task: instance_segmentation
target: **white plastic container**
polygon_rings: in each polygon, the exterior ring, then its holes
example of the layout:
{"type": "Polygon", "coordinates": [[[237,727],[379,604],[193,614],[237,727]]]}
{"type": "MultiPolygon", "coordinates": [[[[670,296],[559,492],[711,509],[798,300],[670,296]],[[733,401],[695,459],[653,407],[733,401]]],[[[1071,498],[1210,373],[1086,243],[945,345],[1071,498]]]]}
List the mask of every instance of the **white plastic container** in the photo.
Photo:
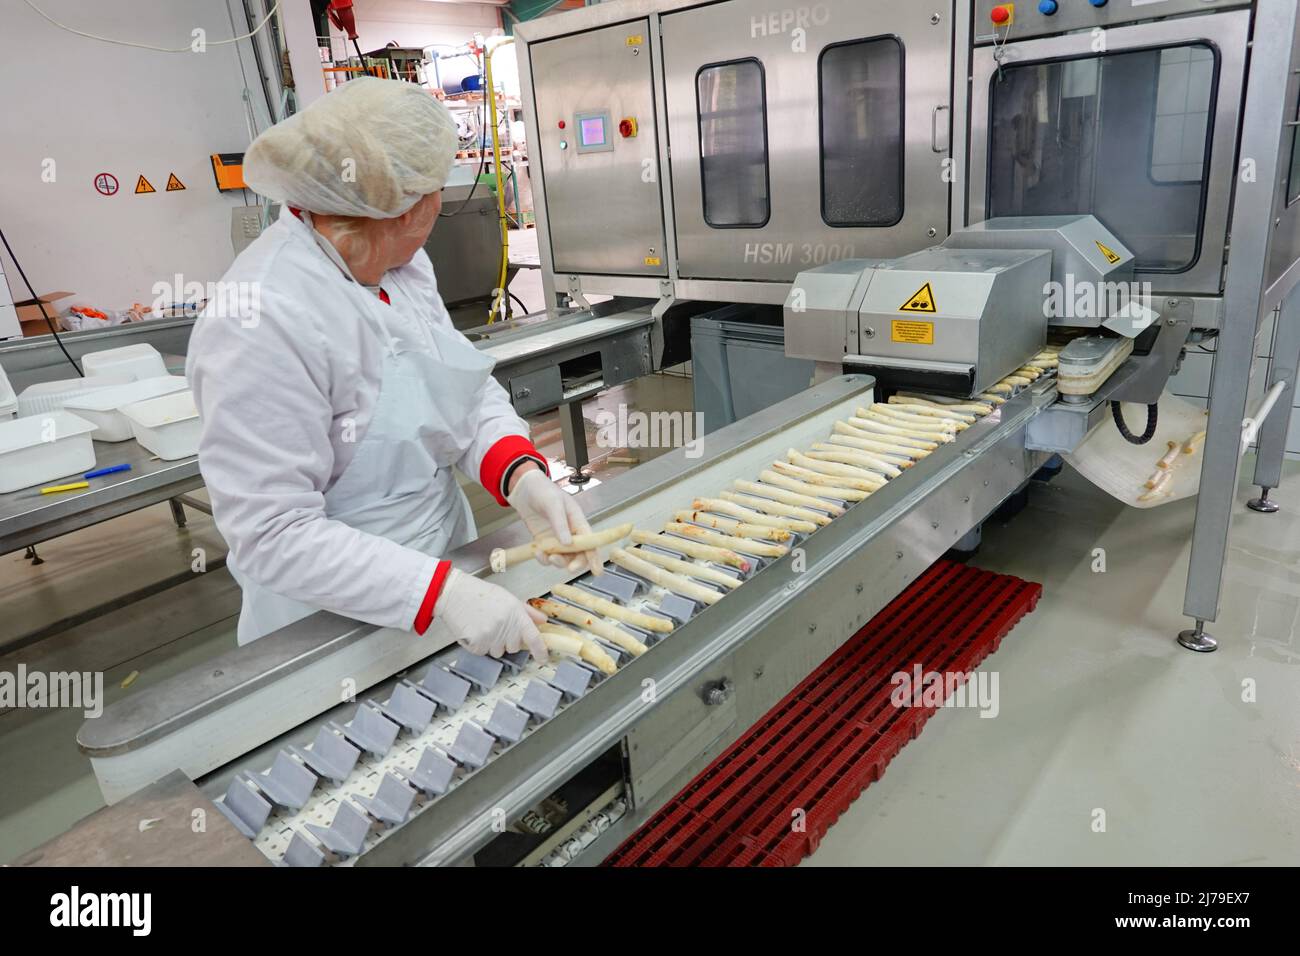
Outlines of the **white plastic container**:
{"type": "Polygon", "coordinates": [[[152,345],[143,343],[86,354],[82,359],[82,367],[88,379],[107,375],[122,376],[128,381],[165,376],[168,372],[162,356],[152,345]]]}
{"type": "Polygon", "coordinates": [[[185,377],[169,375],[145,379],[104,389],[66,401],[65,408],[97,426],[93,440],[117,442],[131,439],[134,434],[131,422],[121,411],[124,406],[184,390],[188,387],[185,377]]]}
{"type": "Polygon", "coordinates": [[[197,454],[200,434],[200,423],[192,392],[187,390],[123,406],[121,411],[131,422],[135,438],[145,448],[163,460],[176,460],[197,454]]]}
{"type": "Polygon", "coordinates": [[[9,421],[17,415],[17,398],[4,370],[0,367],[0,422],[9,421]]]}
{"type": "Polygon", "coordinates": [[[82,418],[64,411],[55,411],[48,414],[0,423],[0,494],[44,484],[62,478],[81,475],[95,467],[95,456],[91,435],[95,426],[82,418]]]}
{"type": "Polygon", "coordinates": [[[39,383],[25,388],[17,397],[17,415],[23,417],[44,414],[62,409],[66,401],[127,383],[132,380],[115,374],[94,379],[80,378],[39,383]]]}

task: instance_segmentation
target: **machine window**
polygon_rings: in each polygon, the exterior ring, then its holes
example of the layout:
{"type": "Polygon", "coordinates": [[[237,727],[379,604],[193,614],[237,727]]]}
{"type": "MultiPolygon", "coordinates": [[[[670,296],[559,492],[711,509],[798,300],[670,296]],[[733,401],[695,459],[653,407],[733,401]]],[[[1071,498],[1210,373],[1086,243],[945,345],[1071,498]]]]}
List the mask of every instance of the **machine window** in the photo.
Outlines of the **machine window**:
{"type": "Polygon", "coordinates": [[[903,109],[904,75],[902,43],[891,36],[836,44],[823,51],[819,63],[822,207],[822,218],[830,226],[883,227],[896,225],[903,216],[903,109]]]}
{"type": "Polygon", "coordinates": [[[703,210],[706,223],[715,228],[757,227],[766,224],[770,214],[766,112],[763,68],[757,60],[748,59],[703,67],[697,75],[697,105],[699,120],[703,210]]]}
{"type": "Polygon", "coordinates": [[[1008,66],[992,78],[988,203],[989,217],[1094,214],[1134,251],[1138,271],[1172,273],[1188,271],[1199,258],[1208,182],[1205,172],[1213,130],[1219,63],[1215,48],[1202,42],[1156,49],[1133,50],[1075,59],[1008,66]]]}

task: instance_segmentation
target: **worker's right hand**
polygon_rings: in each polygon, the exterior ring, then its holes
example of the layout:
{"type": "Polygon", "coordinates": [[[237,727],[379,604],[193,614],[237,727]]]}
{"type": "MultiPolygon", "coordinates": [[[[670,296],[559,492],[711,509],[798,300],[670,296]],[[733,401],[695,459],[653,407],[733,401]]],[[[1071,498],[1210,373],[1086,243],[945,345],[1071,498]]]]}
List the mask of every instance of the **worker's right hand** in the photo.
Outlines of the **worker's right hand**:
{"type": "Polygon", "coordinates": [[[501,587],[453,568],[448,575],[434,609],[434,620],[442,620],[456,637],[459,643],[472,653],[497,657],[527,648],[535,659],[545,662],[549,656],[537,626],[546,620],[545,615],[529,606],[501,587]]]}

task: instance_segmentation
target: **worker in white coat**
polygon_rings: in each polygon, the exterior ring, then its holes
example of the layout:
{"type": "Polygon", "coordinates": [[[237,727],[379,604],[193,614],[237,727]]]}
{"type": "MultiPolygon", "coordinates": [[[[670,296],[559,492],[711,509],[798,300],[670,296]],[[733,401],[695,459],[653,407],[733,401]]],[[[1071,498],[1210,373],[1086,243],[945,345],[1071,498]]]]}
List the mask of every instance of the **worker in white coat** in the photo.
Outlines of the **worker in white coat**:
{"type": "MultiPolygon", "coordinates": [[[[513,506],[534,534],[551,533],[564,543],[590,530],[576,501],[556,487],[503,390],[490,374],[494,364],[453,327],[423,245],[437,220],[457,141],[456,123],[442,104],[425,90],[402,82],[359,77],[259,136],[245,154],[244,175],[251,189],[284,205],[280,217],[237,258],[193,330],[186,369],[203,420],[199,459],[218,528],[229,546],[228,566],[244,592],[237,637],[242,645],[324,608],[371,624],[423,633],[438,619],[471,652],[496,656],[526,648],[544,659],[539,613],[499,586],[452,568],[443,556],[477,535],[455,468],[476,479],[503,505],[513,506]]],[[[599,556],[590,552],[566,563],[571,570],[599,566],[599,556]]]]}

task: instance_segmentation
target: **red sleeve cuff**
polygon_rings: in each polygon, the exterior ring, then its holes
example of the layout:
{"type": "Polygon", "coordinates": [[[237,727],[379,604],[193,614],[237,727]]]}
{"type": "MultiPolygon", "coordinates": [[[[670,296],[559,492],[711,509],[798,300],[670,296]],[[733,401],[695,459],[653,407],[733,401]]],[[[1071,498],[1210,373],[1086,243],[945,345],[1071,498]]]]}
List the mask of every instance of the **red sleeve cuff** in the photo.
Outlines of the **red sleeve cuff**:
{"type": "Polygon", "coordinates": [[[549,475],[546,460],[536,449],[527,437],[519,435],[509,435],[497,441],[488,451],[481,464],[479,479],[482,486],[504,507],[508,505],[503,481],[506,474],[512,466],[522,458],[529,458],[538,462],[541,468],[549,475]]]}
{"type": "Polygon", "coordinates": [[[451,561],[439,561],[414,622],[413,629],[418,635],[422,635],[426,632],[432,621],[434,608],[446,578],[451,569],[451,561]]]}

